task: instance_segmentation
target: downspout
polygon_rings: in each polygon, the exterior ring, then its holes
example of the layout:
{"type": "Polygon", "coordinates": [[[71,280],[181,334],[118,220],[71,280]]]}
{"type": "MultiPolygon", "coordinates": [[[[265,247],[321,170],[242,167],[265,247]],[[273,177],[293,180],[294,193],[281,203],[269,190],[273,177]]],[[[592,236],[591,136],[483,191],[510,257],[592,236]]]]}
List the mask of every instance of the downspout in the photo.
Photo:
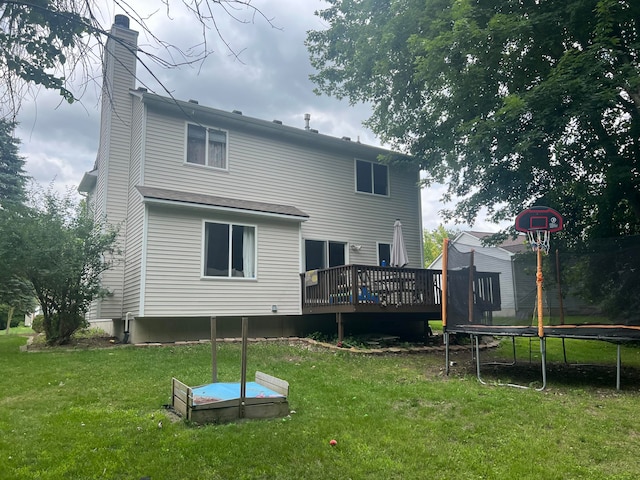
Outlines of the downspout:
{"type": "Polygon", "coordinates": [[[131,320],[135,318],[132,312],[127,312],[125,318],[125,329],[123,338],[122,343],[126,344],[129,343],[130,325],[131,320]]]}

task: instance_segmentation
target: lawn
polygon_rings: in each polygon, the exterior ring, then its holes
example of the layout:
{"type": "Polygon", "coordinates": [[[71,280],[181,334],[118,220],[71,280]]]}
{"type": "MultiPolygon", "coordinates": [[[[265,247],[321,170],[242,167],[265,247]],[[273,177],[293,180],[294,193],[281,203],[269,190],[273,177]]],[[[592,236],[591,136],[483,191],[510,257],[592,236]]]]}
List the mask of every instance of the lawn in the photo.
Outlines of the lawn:
{"type": "MultiPolygon", "coordinates": [[[[249,373],[258,369],[286,380],[291,384],[290,405],[295,412],[286,418],[221,425],[196,426],[172,420],[163,407],[170,399],[170,380],[173,375],[192,386],[208,382],[210,375],[210,348],[209,344],[139,348],[130,347],[96,350],[64,350],[33,353],[19,352],[25,337],[0,335],[0,362],[4,374],[0,379],[0,478],[7,479],[179,479],[549,479],[597,478],[634,479],[640,477],[640,422],[636,419],[640,397],[640,354],[637,348],[624,347],[624,362],[623,391],[615,392],[615,346],[594,342],[571,345],[570,351],[609,362],[601,382],[570,368],[571,380],[559,366],[545,393],[477,383],[467,350],[451,355],[456,364],[448,378],[443,375],[444,355],[440,353],[408,355],[370,356],[310,349],[306,346],[277,343],[253,343],[248,348],[249,373]]],[[[240,345],[221,344],[218,353],[220,381],[239,381],[240,345]]],[[[486,356],[509,357],[509,343],[486,356]]],[[[550,357],[562,359],[558,345],[550,345],[550,357]]],[[[528,342],[518,344],[519,352],[528,357],[528,342]]]]}

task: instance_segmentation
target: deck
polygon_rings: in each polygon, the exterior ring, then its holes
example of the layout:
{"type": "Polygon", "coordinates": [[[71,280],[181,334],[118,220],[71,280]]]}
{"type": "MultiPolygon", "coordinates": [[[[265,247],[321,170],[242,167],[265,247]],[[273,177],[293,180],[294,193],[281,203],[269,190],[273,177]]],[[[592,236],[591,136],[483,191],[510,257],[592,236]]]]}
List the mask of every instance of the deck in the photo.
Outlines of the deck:
{"type": "MultiPolygon", "coordinates": [[[[325,269],[309,271],[301,274],[302,302],[302,314],[339,313],[368,312],[372,313],[390,311],[401,313],[417,313],[440,312],[442,303],[442,271],[425,269],[382,267],[367,265],[346,265],[325,269]]],[[[499,273],[489,272],[474,272],[473,279],[474,305],[482,311],[491,312],[500,309],[499,273]]],[[[461,273],[461,278],[470,278],[467,274],[461,273]]],[[[449,277],[456,276],[456,272],[449,272],[449,277]]]]}

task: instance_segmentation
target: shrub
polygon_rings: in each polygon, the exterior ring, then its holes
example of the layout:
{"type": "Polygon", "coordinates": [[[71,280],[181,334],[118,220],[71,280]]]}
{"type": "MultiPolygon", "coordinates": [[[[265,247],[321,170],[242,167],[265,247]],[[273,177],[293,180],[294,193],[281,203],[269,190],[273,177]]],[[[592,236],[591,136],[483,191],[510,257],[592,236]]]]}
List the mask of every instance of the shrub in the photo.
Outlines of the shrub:
{"type": "Polygon", "coordinates": [[[42,314],[38,314],[40,315],[36,315],[32,321],[32,328],[36,333],[40,333],[44,332],[44,315],[42,314]]]}

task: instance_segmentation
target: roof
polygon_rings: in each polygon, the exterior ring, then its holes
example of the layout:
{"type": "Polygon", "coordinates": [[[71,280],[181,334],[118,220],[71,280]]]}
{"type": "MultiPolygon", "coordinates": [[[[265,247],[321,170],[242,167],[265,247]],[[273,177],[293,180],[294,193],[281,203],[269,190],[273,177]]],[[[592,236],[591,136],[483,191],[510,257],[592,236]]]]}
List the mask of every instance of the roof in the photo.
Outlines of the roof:
{"type": "MultiPolygon", "coordinates": [[[[519,235],[515,238],[509,237],[501,243],[494,246],[502,248],[512,253],[518,253],[526,251],[528,248],[523,235],[519,235]]],[[[494,233],[486,232],[468,231],[464,232],[477,238],[481,240],[494,235],[494,233]]]]}
{"type": "Polygon", "coordinates": [[[87,193],[96,185],[98,172],[95,168],[93,170],[85,173],[78,187],[78,191],[82,193],[87,193]]]}
{"type": "Polygon", "coordinates": [[[312,129],[298,128],[284,125],[278,120],[268,121],[247,116],[237,111],[229,112],[201,105],[194,101],[183,101],[146,92],[145,89],[130,90],[132,94],[140,98],[143,103],[149,106],[173,115],[179,115],[193,122],[213,123],[222,128],[231,128],[245,131],[271,138],[275,138],[320,149],[338,151],[352,155],[373,158],[383,155],[399,156],[409,160],[410,156],[379,147],[363,144],[358,141],[352,141],[346,137],[340,138],[322,134],[312,129]]]}
{"type": "Polygon", "coordinates": [[[310,216],[293,206],[274,204],[200,194],[166,189],[141,186],[135,186],[139,193],[143,196],[145,203],[181,204],[187,206],[220,210],[235,211],[255,214],[276,216],[301,221],[306,221],[310,216]]]}

